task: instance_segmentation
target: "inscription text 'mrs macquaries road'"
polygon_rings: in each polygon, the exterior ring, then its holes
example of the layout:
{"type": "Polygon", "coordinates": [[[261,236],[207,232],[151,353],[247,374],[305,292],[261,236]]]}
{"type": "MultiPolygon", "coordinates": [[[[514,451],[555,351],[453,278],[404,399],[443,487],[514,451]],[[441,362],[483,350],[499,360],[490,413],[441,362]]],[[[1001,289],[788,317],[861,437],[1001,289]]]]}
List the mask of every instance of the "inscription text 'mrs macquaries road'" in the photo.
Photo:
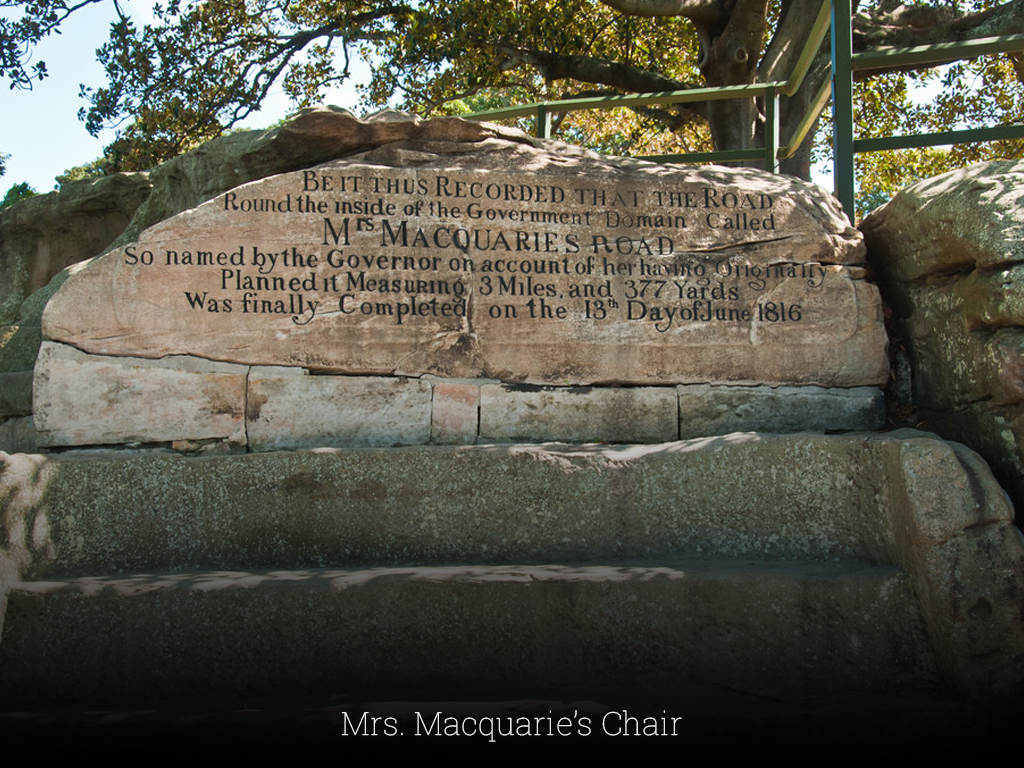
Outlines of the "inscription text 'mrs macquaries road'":
{"type": "Polygon", "coordinates": [[[859,241],[824,193],[804,183],[749,171],[678,169],[636,163],[625,169],[598,157],[567,168],[559,157],[533,149],[511,155],[507,169],[498,153],[401,166],[344,160],[239,186],[144,231],[137,242],[107,254],[65,283],[44,316],[44,334],[92,353],[158,357],[185,354],[232,362],[289,366],[356,374],[475,376],[540,383],[845,382],[848,361],[863,345],[883,350],[884,333],[863,328],[878,324],[877,293],[863,279],[859,241]]]}
{"type": "Polygon", "coordinates": [[[287,217],[290,225],[265,240],[243,242],[221,251],[202,241],[158,243],[126,247],[123,263],[129,267],[215,271],[213,286],[208,275],[177,297],[179,311],[288,318],[301,326],[317,320],[345,323],[364,318],[400,325],[441,317],[465,317],[473,301],[489,318],[513,325],[537,320],[635,323],[659,334],[689,323],[804,323],[806,302],[772,298],[771,291],[783,280],[798,278],[807,291],[821,289],[827,270],[818,263],[755,264],[748,259],[693,246],[714,237],[722,244],[778,235],[786,226],[773,195],[696,185],[684,188],[641,188],[488,180],[469,174],[374,173],[320,170],[297,173],[295,188],[279,197],[263,197],[258,187],[242,187],[220,196],[217,203],[227,218],[287,217]]]}

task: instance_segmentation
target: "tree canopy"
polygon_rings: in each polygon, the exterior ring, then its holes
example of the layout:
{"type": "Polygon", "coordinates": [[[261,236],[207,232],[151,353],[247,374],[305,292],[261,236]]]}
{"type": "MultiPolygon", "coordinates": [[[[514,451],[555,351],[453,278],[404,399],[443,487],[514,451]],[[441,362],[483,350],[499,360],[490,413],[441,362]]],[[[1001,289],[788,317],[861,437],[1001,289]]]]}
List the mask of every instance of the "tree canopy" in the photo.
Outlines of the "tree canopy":
{"type": "Polygon", "coordinates": [[[7,207],[15,203],[37,195],[38,193],[26,182],[21,182],[13,185],[9,188],[4,196],[0,201],[0,209],[7,207]]]}
{"type": "MultiPolygon", "coordinates": [[[[151,22],[139,25],[116,0],[34,0],[27,2],[0,1],[0,77],[22,88],[46,75],[45,62],[30,63],[33,44],[73,23],[75,10],[92,3],[111,2],[119,14],[97,56],[108,72],[106,86],[82,89],[87,105],[79,113],[90,131],[119,124],[119,138],[106,151],[110,168],[145,168],[219,134],[257,110],[276,83],[301,106],[316,103],[329,86],[351,76],[353,59],[360,56],[370,62],[371,77],[362,86],[363,107],[391,103],[424,115],[450,113],[507,99],[510,92],[518,102],[578,95],[647,92],[787,79],[822,0],[329,0],[206,0],[197,4],[169,0],[153,5],[151,22]]],[[[943,74],[896,72],[857,84],[858,119],[862,135],[879,135],[982,121],[993,123],[1024,120],[1024,58],[1003,56],[959,63],[943,74]],[[930,81],[937,83],[939,96],[923,107],[912,99],[912,86],[930,81]]],[[[763,105],[752,98],[646,109],[622,118],[576,113],[562,120],[562,133],[571,140],[587,138],[612,151],[670,151],[703,149],[707,141],[719,148],[753,148],[763,141],[763,105]]],[[[854,4],[854,50],[887,45],[905,46],[1024,31],[1024,0],[950,0],[909,5],[896,0],[854,4]]],[[[994,150],[962,149],[956,153],[918,152],[891,163],[875,162],[873,183],[884,184],[888,174],[974,159],[994,150]]],[[[781,105],[782,132],[786,137],[828,75],[828,51],[822,49],[800,91],[781,105]]],[[[809,143],[782,170],[808,177],[812,150],[809,143]]]]}

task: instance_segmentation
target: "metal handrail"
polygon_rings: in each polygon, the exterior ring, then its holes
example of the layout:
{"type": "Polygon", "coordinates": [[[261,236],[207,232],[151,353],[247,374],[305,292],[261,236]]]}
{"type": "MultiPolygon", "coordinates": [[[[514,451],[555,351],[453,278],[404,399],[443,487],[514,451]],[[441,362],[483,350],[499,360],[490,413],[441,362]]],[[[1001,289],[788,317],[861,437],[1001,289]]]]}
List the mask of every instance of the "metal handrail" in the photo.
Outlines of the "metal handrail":
{"type": "Polygon", "coordinates": [[[779,160],[791,156],[799,146],[799,142],[791,142],[780,146],[777,127],[778,99],[781,95],[789,97],[798,91],[830,26],[830,4],[827,0],[822,5],[788,80],[719,87],[699,88],[633,95],[621,95],[547,101],[516,107],[499,108],[472,113],[463,117],[475,120],[532,116],[536,116],[535,134],[541,138],[550,138],[550,114],[558,112],[681,103],[761,96],[765,99],[767,115],[764,149],[717,150],[710,152],[647,156],[642,159],[671,161],[675,158],[684,158],[689,161],[731,161],[763,158],[766,170],[777,171],[779,160]]]}
{"type": "Polygon", "coordinates": [[[541,106],[549,112],[564,112],[582,110],[683,103],[695,101],[724,100],[735,98],[748,94],[755,95],[763,94],[769,88],[779,89],[786,84],[782,82],[772,82],[727,86],[645,93],[634,95],[613,95],[538,102],[523,106],[498,108],[476,112],[462,117],[475,120],[493,117],[520,117],[533,115],[541,106]]]}
{"type": "Polygon", "coordinates": [[[883,47],[851,55],[853,71],[869,71],[905,66],[917,66],[924,64],[935,66],[994,53],[1004,53],[1021,50],[1024,45],[1024,34],[1009,35],[978,38],[951,43],[940,43],[902,48],[883,47]]]}

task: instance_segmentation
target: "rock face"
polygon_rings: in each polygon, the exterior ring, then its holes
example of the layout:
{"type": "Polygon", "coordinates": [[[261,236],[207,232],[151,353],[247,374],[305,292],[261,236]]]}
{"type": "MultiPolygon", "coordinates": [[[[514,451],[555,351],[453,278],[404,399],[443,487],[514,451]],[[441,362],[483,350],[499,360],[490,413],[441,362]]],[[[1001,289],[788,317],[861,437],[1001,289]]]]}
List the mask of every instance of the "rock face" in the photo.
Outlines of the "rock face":
{"type": "MultiPolygon", "coordinates": [[[[793,179],[745,170],[673,168],[614,158],[459,119],[420,120],[388,112],[365,122],[339,112],[314,109],[294,121],[339,153],[365,149],[344,159],[243,184],[159,223],[88,264],[76,266],[49,302],[43,318],[44,350],[34,378],[35,419],[45,445],[84,445],[91,425],[113,400],[131,400],[135,420],[147,411],[146,391],[184,401],[202,366],[186,367],[174,381],[139,388],[139,371],[164,379],[171,369],[142,361],[191,358],[250,367],[254,373],[221,415],[245,413],[249,448],[417,443],[466,439],[671,440],[680,436],[678,384],[813,385],[816,393],[876,386],[886,380],[885,343],[877,289],[865,279],[862,242],[825,192],[793,179]],[[482,389],[463,392],[475,406],[445,408],[444,386],[467,380],[482,389]],[[314,401],[341,420],[316,429],[300,412],[314,401]],[[393,411],[367,433],[372,389],[393,411]],[[93,389],[72,386],[82,375],[101,377],[93,389]],[[439,390],[439,421],[430,414],[433,387],[439,390]],[[592,384],[620,389],[591,393],[592,384]],[[282,369],[266,379],[261,368],[282,369]],[[513,393],[516,383],[535,387],[513,393]]],[[[228,439],[226,422],[204,431],[191,419],[137,427],[104,417],[103,442],[164,442],[175,428],[178,440],[228,439]]],[[[771,421],[791,428],[872,428],[878,418],[859,393],[851,411],[807,422],[784,415],[771,421]]],[[[164,196],[155,191],[135,221],[145,221],[164,196]]]]}
{"type": "Polygon", "coordinates": [[[124,173],[73,183],[57,192],[41,195],[0,212],[0,391],[0,417],[31,414],[31,387],[25,386],[40,346],[40,314],[48,298],[62,283],[61,269],[101,254],[113,244],[133,241],[143,229],[195,206],[238,185],[272,175],[303,168],[392,141],[410,138],[419,122],[387,111],[368,121],[356,121],[349,113],[331,107],[305,110],[282,125],[268,130],[241,131],[213,140],[146,173],[124,173]],[[36,290],[41,296],[25,301],[36,290]]]}
{"type": "Polygon", "coordinates": [[[739,435],[655,445],[603,446],[534,445],[331,449],[192,458],[159,451],[70,452],[49,456],[0,454],[1,579],[11,577],[0,652],[0,697],[75,700],[88,696],[260,695],[466,686],[650,684],[729,686],[744,692],[771,690],[889,692],[933,691],[944,684],[977,700],[1019,695],[1022,680],[1024,548],[1011,522],[1012,510],[983,462],[965,447],[909,431],[880,435],[739,435]]]}
{"type": "Polygon", "coordinates": [[[909,347],[913,372],[913,401],[943,435],[970,444],[989,461],[1020,509],[1024,501],[1024,333],[1020,330],[1024,323],[1024,163],[1007,161],[981,164],[923,181],[898,193],[890,202],[870,215],[861,225],[880,286],[894,312],[897,328],[909,347]]]}
{"type": "Polygon", "coordinates": [[[151,184],[147,173],[134,173],[78,182],[68,185],[64,190],[35,197],[0,211],[0,325],[15,323],[22,303],[32,292],[44,286],[55,275],[66,267],[101,253],[125,230],[138,208],[150,193],[151,184]]]}
{"type": "Polygon", "coordinates": [[[368,689],[526,684],[684,683],[758,690],[930,691],[944,685],[977,700],[1012,697],[1021,690],[1022,546],[1004,496],[973,452],[917,433],[848,436],[735,434],[740,430],[817,431],[879,427],[886,344],[877,289],[867,278],[863,243],[826,193],[792,179],[729,169],[671,168],[601,156],[491,126],[450,119],[426,122],[389,113],[364,122],[334,110],[313,110],[260,139],[231,137],[152,172],[153,191],[111,251],[61,274],[40,325],[32,395],[35,436],[44,448],[119,444],[120,450],[0,455],[0,630],[0,697],[162,696],[368,689]],[[553,439],[590,445],[527,445],[553,439]]]}
{"type": "MultiPolygon", "coordinates": [[[[74,183],[61,191],[37,196],[0,211],[0,423],[10,416],[31,414],[32,370],[41,341],[40,314],[45,301],[26,301],[27,297],[46,286],[52,277],[70,265],[92,257],[106,249],[125,228],[150,190],[149,176],[143,172],[74,183]]],[[[0,437],[0,444],[11,446],[10,441],[0,437]]]]}
{"type": "Polygon", "coordinates": [[[552,385],[722,383],[812,384],[841,387],[880,383],[885,380],[884,341],[874,287],[863,280],[861,243],[820,189],[791,180],[748,171],[669,168],[606,158],[568,147],[539,146],[526,137],[455,119],[398,123],[382,147],[357,156],[238,187],[147,230],[138,241],[116,249],[72,276],[50,302],[44,318],[44,336],[95,354],[151,357],[184,354],[250,365],[281,365],[348,374],[478,377],[552,385]]]}
{"type": "Polygon", "coordinates": [[[369,121],[357,121],[347,112],[333,108],[306,110],[278,127],[266,130],[241,131],[213,140],[146,173],[124,173],[72,183],[58,192],[39,195],[0,212],[0,326],[14,322],[24,299],[67,266],[97,256],[115,242],[130,242],[148,227],[247,182],[306,167],[400,139],[409,139],[419,122],[394,113],[384,113],[369,121]]]}
{"type": "Polygon", "coordinates": [[[119,244],[133,241],[145,229],[240,185],[277,174],[304,168],[394,142],[415,139],[422,121],[405,114],[386,110],[364,120],[355,119],[348,111],[334,107],[318,107],[301,111],[278,127],[265,130],[241,131],[212,140],[189,152],[165,162],[150,172],[153,190],[118,240],[119,244]]]}

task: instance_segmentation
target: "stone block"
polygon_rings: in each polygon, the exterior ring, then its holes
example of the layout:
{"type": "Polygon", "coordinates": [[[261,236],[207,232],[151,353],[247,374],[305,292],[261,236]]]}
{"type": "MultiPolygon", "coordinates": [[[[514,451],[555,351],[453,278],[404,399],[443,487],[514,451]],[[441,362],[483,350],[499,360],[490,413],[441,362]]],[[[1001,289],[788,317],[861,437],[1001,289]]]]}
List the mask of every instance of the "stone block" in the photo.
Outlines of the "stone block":
{"type": "Polygon", "coordinates": [[[675,389],[664,387],[606,388],[573,387],[561,388],[518,385],[492,384],[481,386],[480,427],[480,440],[507,441],[633,442],[647,443],[675,440],[678,433],[678,415],[675,389]]]}
{"type": "Polygon", "coordinates": [[[314,447],[415,445],[429,443],[431,434],[431,383],[418,379],[377,377],[300,375],[300,370],[269,366],[255,366],[249,376],[246,415],[246,427],[250,449],[258,451],[314,447]]]}
{"type": "Polygon", "coordinates": [[[893,316],[892,325],[907,351],[912,371],[913,403],[931,427],[948,439],[964,441],[990,461],[1019,509],[1024,507],[1024,276],[1024,200],[1018,192],[1024,187],[1024,161],[1014,160],[981,163],[927,179],[902,190],[861,222],[873,269],[893,316]]]}
{"type": "Polygon", "coordinates": [[[439,381],[433,382],[431,442],[438,444],[471,444],[476,443],[479,429],[480,391],[480,382],[458,381],[439,381]]]}
{"type": "Polygon", "coordinates": [[[678,386],[680,435],[682,439],[742,431],[760,431],[782,433],[805,431],[833,431],[874,430],[884,426],[886,413],[883,392],[876,387],[864,387],[846,389],[813,387],[770,387],[766,386],[740,387],[704,385],[678,386]]]}
{"type": "Polygon", "coordinates": [[[0,211],[0,240],[3,244],[3,253],[0,259],[0,323],[12,323],[18,316],[22,302],[33,292],[46,285],[49,280],[67,266],[99,255],[123,231],[151,189],[147,173],[115,173],[105,177],[83,180],[66,185],[59,191],[37,195],[0,211]]]}
{"type": "Polygon", "coordinates": [[[245,383],[248,367],[183,356],[175,356],[159,360],[91,355],[61,344],[44,342],[36,365],[33,398],[35,423],[41,446],[86,445],[137,442],[170,442],[176,440],[226,439],[240,434],[244,426],[245,383]]]}
{"type": "MultiPolygon", "coordinates": [[[[45,684],[54,696],[104,692],[107,680],[142,680],[156,663],[167,680],[235,658],[234,673],[257,681],[286,649],[310,660],[290,669],[322,670],[326,660],[338,661],[338,675],[373,666],[365,683],[391,685],[397,657],[411,670],[426,669],[420,651],[461,664],[461,652],[483,652],[473,674],[489,674],[488,660],[523,657],[523,667],[507,668],[512,680],[543,655],[555,675],[605,630],[578,682],[607,680],[610,658],[635,680],[670,670],[675,682],[699,672],[709,683],[856,688],[933,687],[941,677],[960,692],[980,700],[1019,695],[1022,686],[1024,547],[1011,521],[1012,510],[982,461],[967,448],[907,430],[881,435],[737,435],[652,445],[602,446],[413,446],[396,449],[324,449],[196,458],[161,450],[63,452],[51,455],[0,454],[0,518],[5,546],[0,553],[0,576],[13,582],[0,650],[0,688],[35,695],[45,684]],[[355,663],[321,645],[338,638],[361,642],[355,663]],[[633,584],[613,606],[611,597],[626,583],[633,584]],[[445,625],[436,642],[418,640],[445,625]],[[467,625],[482,637],[465,643],[467,625]],[[630,667],[633,651],[649,654],[630,667]]],[[[222,676],[226,692],[247,682],[222,676]]]]}

